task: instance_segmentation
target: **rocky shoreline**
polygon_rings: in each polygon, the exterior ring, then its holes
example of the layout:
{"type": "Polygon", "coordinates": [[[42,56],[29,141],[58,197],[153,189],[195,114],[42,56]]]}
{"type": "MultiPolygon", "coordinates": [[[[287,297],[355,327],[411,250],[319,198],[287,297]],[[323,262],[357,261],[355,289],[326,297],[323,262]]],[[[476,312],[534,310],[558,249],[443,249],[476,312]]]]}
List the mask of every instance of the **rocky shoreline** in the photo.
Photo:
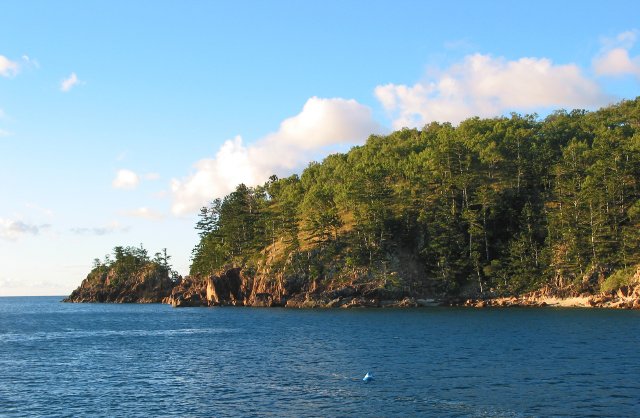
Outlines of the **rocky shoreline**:
{"type": "Polygon", "coordinates": [[[241,269],[231,269],[223,274],[206,278],[207,279],[186,277],[163,301],[175,307],[214,306],[233,306],[311,308],[393,308],[445,306],[482,308],[497,307],[566,307],[587,308],[640,309],[640,283],[633,286],[623,286],[615,291],[595,294],[582,293],[578,295],[558,296],[554,290],[548,287],[519,296],[484,298],[422,298],[411,296],[390,297],[379,291],[364,291],[353,286],[347,286],[337,289],[293,291],[292,287],[277,281],[267,285],[264,280],[247,278],[242,275],[241,269]]]}
{"type": "Polygon", "coordinates": [[[532,307],[568,307],[585,308],[640,309],[640,283],[621,287],[615,291],[593,294],[588,293],[576,294],[569,292],[560,295],[558,291],[548,287],[522,295],[506,297],[450,298],[422,298],[410,295],[389,292],[382,289],[369,289],[352,285],[335,288],[308,287],[294,280],[273,279],[265,276],[250,277],[244,274],[241,268],[232,268],[221,274],[207,277],[188,276],[176,282],[154,271],[148,271],[125,283],[113,286],[107,273],[99,281],[86,279],[64,302],[151,303],[165,303],[177,307],[245,306],[254,307],[321,308],[395,308],[443,306],[479,308],[532,307]]]}

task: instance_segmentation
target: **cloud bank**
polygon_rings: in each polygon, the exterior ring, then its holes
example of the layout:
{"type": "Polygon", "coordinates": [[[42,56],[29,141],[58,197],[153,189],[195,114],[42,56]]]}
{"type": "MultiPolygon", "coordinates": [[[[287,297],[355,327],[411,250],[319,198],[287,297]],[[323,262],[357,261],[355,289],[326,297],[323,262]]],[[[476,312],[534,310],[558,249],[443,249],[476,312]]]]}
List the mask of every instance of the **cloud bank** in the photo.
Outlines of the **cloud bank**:
{"type": "Polygon", "coordinates": [[[410,86],[392,83],[375,87],[375,95],[392,118],[394,128],[411,127],[420,127],[432,121],[449,122],[456,124],[471,116],[490,117],[497,116],[507,111],[534,111],[541,108],[558,107],[595,107],[607,104],[613,100],[602,91],[598,84],[583,75],[579,67],[573,64],[557,65],[547,58],[523,58],[513,61],[489,55],[475,54],[464,57],[463,61],[443,70],[435,72],[429,79],[410,86]]]}
{"type": "Polygon", "coordinates": [[[373,120],[371,109],[355,101],[338,98],[324,98],[312,97],[305,104],[300,113],[283,121],[276,132],[269,134],[252,144],[246,145],[241,136],[225,141],[213,158],[202,159],[194,164],[195,172],[183,179],[172,179],[171,190],[173,199],[172,212],[177,215],[193,212],[214,198],[223,196],[234,190],[238,184],[256,185],[265,182],[271,174],[284,175],[302,167],[312,159],[321,157],[337,147],[363,143],[370,134],[384,132],[383,128],[373,120]]]}

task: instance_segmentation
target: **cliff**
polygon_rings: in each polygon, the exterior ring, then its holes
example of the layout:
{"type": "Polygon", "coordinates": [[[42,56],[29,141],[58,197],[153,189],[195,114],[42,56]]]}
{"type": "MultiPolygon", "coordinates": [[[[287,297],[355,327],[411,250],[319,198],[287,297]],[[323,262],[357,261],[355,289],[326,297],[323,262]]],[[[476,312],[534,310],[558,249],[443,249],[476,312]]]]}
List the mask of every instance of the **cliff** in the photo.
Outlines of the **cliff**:
{"type": "Polygon", "coordinates": [[[390,307],[419,306],[415,299],[379,291],[372,291],[363,286],[347,284],[336,288],[335,283],[325,286],[314,283],[309,286],[295,277],[271,277],[264,275],[252,275],[239,268],[231,268],[220,274],[207,277],[191,276],[184,278],[180,284],[174,288],[164,302],[176,307],[209,306],[291,307],[296,308],[323,308],[340,307],[344,308],[363,307],[390,307]]]}
{"type": "Polygon", "coordinates": [[[122,303],[159,303],[171,293],[174,283],[169,276],[167,269],[155,263],[149,262],[131,271],[125,271],[117,266],[100,266],[93,269],[83,281],[79,287],[73,291],[69,297],[63,302],[99,302],[122,303]]]}
{"type": "Polygon", "coordinates": [[[229,269],[221,274],[207,277],[186,277],[163,301],[175,307],[196,306],[242,306],[265,307],[314,308],[398,307],[439,306],[462,306],[479,308],[492,307],[582,307],[628,309],[640,309],[640,266],[638,266],[628,282],[612,290],[591,293],[585,292],[577,294],[546,286],[541,289],[516,296],[457,299],[443,298],[423,298],[385,291],[384,289],[368,289],[361,284],[347,284],[341,287],[334,287],[336,283],[330,283],[326,286],[319,285],[305,286],[296,278],[274,277],[247,274],[240,268],[229,269]]]}

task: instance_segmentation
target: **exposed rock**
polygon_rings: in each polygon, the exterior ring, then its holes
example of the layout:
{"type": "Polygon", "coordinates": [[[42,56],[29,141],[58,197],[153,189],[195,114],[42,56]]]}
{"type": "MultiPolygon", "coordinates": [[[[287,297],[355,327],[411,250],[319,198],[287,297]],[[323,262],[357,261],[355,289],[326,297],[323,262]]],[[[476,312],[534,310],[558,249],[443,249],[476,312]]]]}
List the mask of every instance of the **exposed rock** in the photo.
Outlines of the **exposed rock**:
{"type": "Polygon", "coordinates": [[[259,293],[254,296],[254,297],[252,306],[257,307],[270,307],[274,306],[273,298],[271,294],[269,293],[259,293]]]}
{"type": "Polygon", "coordinates": [[[208,302],[206,294],[206,285],[207,281],[195,277],[187,276],[175,287],[172,290],[171,294],[162,301],[166,303],[170,304],[174,307],[185,307],[208,306],[208,302]]]}
{"type": "MultiPolygon", "coordinates": [[[[272,277],[266,274],[245,275],[241,269],[233,268],[219,275],[203,279],[186,277],[164,301],[175,306],[210,306],[223,305],[263,307],[282,306],[294,308],[344,308],[442,306],[464,306],[480,308],[497,307],[543,307],[550,306],[569,307],[573,306],[582,307],[586,306],[627,309],[640,309],[640,284],[625,286],[613,292],[592,295],[582,290],[574,290],[566,289],[558,291],[548,286],[520,296],[471,298],[451,297],[442,301],[432,298],[416,299],[412,297],[399,296],[403,293],[381,289],[364,289],[354,285],[343,285],[337,288],[324,288],[318,283],[305,283],[294,277],[272,277]]],[[[98,299],[106,297],[99,292],[93,296],[98,299]]],[[[124,295],[122,301],[128,301],[124,295]]]]}
{"type": "Polygon", "coordinates": [[[631,292],[629,286],[621,286],[616,292],[616,296],[619,298],[625,298],[629,297],[631,292]]]}
{"type": "Polygon", "coordinates": [[[245,296],[243,290],[243,278],[241,277],[239,268],[235,268],[226,271],[225,273],[219,276],[212,276],[208,278],[206,289],[206,299],[210,305],[228,305],[239,306],[244,305],[245,296]]]}
{"type": "Polygon", "coordinates": [[[78,288],[74,290],[68,298],[64,299],[65,302],[94,302],[117,303],[160,303],[170,294],[175,284],[168,275],[168,271],[153,263],[148,263],[135,271],[125,274],[116,269],[98,268],[94,269],[81,284],[78,288]]]}
{"type": "Polygon", "coordinates": [[[321,294],[312,294],[306,293],[304,294],[298,294],[287,300],[286,307],[299,308],[317,308],[326,307],[331,301],[325,296],[321,294]]]}

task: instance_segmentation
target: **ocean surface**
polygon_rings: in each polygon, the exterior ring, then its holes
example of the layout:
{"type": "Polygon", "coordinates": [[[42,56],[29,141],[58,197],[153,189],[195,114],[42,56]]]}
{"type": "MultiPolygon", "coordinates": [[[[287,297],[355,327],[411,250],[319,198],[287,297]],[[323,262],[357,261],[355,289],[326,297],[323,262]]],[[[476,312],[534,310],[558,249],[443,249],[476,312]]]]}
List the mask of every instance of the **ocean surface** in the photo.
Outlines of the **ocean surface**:
{"type": "Polygon", "coordinates": [[[173,308],[163,305],[63,304],[57,297],[30,297],[26,298],[0,298],[0,416],[43,416],[316,417],[358,416],[387,417],[432,416],[457,417],[640,416],[640,312],[578,309],[476,309],[452,308],[327,310],[303,310],[267,308],[173,308]],[[361,378],[369,371],[376,379],[366,384],[361,378]]]}

